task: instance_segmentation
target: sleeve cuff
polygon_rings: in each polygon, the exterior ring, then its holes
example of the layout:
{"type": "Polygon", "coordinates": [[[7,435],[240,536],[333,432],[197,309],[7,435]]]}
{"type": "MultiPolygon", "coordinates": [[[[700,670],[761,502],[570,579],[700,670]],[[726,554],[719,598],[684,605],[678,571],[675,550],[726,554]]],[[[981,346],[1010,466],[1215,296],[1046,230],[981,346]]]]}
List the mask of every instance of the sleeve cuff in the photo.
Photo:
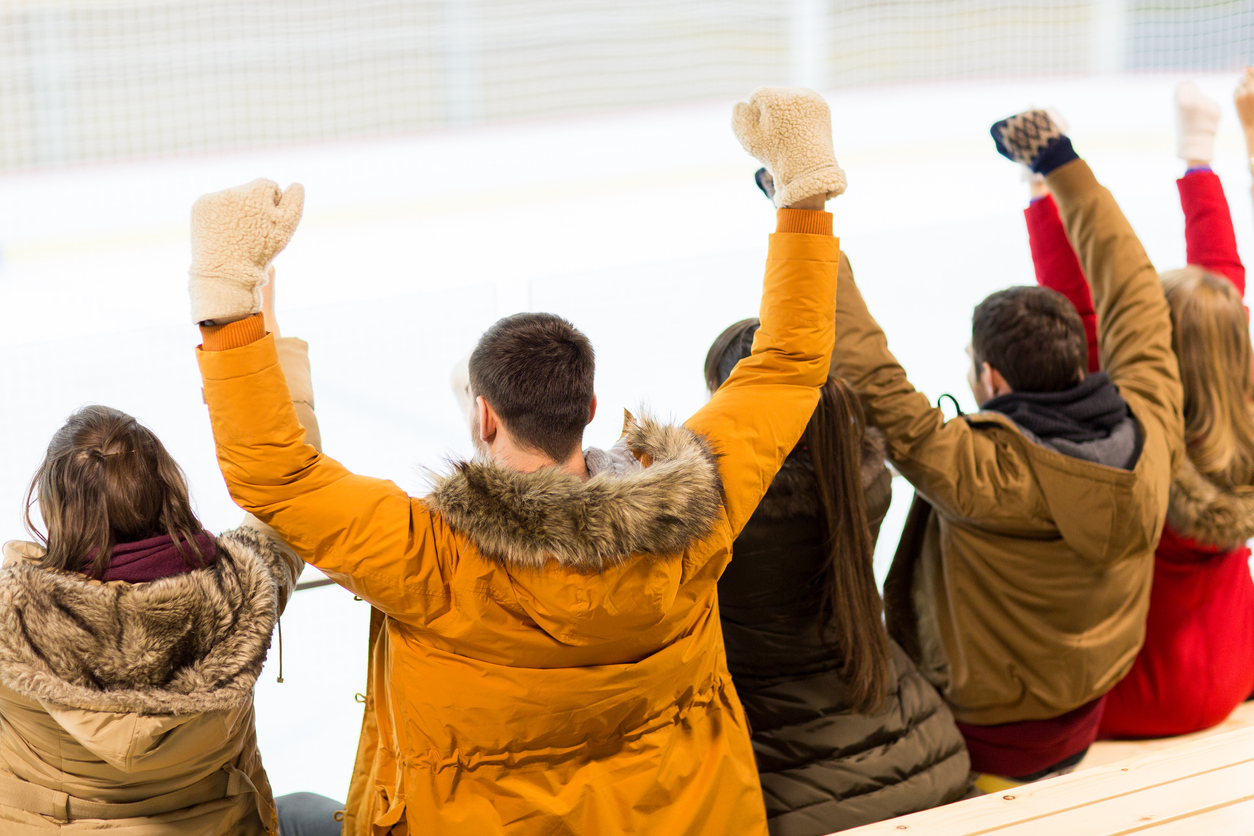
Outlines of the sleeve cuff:
{"type": "Polygon", "coordinates": [[[245,346],[262,339],[266,334],[263,315],[259,313],[249,317],[223,325],[201,326],[203,343],[202,348],[206,351],[222,351],[245,346]]]}
{"type": "Polygon", "coordinates": [[[796,233],[833,236],[833,217],[831,213],[825,211],[811,210],[799,210],[787,208],[779,208],[777,212],[777,233],[796,233]]]}

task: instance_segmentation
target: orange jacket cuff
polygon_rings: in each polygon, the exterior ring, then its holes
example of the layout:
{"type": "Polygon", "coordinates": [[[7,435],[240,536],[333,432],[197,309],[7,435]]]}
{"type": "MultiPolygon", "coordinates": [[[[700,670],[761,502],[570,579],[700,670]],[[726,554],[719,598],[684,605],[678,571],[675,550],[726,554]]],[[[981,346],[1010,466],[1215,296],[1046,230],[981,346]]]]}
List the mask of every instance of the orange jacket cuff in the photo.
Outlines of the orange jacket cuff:
{"type": "Polygon", "coordinates": [[[223,325],[200,326],[203,342],[202,349],[206,351],[219,351],[242,347],[262,339],[266,334],[263,315],[259,313],[249,317],[223,325]]]}
{"type": "Polygon", "coordinates": [[[831,236],[833,232],[833,217],[831,213],[825,211],[811,210],[799,210],[787,208],[779,208],[777,212],[777,233],[799,233],[831,236]]]}

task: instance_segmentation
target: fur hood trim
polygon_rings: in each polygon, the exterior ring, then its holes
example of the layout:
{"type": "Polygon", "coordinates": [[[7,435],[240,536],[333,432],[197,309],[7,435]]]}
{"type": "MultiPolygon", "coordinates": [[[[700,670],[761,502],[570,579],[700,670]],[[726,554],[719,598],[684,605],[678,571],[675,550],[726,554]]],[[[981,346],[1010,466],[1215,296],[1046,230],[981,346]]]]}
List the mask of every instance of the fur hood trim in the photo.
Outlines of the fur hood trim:
{"type": "Polygon", "coordinates": [[[585,481],[554,468],[523,474],[480,459],[458,462],[450,475],[437,477],[426,503],[454,528],[474,541],[481,552],[509,566],[539,568],[551,560],[564,567],[587,572],[600,572],[634,554],[667,555],[679,553],[708,535],[721,512],[723,500],[717,457],[707,440],[683,426],[663,425],[647,417],[629,418],[623,435],[627,446],[646,466],[627,475],[602,472],[585,481]]]}
{"type": "Polygon", "coordinates": [[[217,539],[218,555],[209,567],[143,584],[103,583],[78,575],[47,570],[25,561],[11,561],[0,569],[0,682],[27,698],[86,710],[149,715],[184,715],[233,708],[249,701],[269,647],[277,615],[277,589],[275,570],[280,558],[271,540],[247,528],[226,533],[217,539]]]}
{"type": "Polygon", "coordinates": [[[1167,518],[1167,522],[1175,532],[1205,546],[1218,547],[1234,547],[1254,537],[1254,487],[1222,488],[1203,475],[1185,455],[1173,474],[1167,518]]]}
{"type": "MultiPolygon", "coordinates": [[[[821,511],[818,488],[809,452],[796,452],[788,457],[759,504],[755,514],[764,519],[777,520],[819,516],[821,511]]],[[[886,437],[877,427],[867,426],[861,446],[860,474],[863,490],[867,491],[885,471],[886,437]]]]}

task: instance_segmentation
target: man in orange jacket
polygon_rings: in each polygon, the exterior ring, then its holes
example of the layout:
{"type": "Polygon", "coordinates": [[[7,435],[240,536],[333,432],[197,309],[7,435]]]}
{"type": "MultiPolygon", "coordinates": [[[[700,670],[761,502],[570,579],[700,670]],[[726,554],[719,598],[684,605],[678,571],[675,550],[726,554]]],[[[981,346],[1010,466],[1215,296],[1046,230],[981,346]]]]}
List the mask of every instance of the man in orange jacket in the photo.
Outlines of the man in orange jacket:
{"type": "Polygon", "coordinates": [[[202,197],[193,210],[192,308],[205,340],[198,354],[221,468],[235,501],[275,528],[299,555],[372,605],[369,681],[361,742],[343,824],[344,834],[552,834],[557,833],[766,834],[764,811],[746,723],[726,668],[715,587],[734,540],[808,422],[829,371],[839,247],[823,202],[844,190],[844,177],[833,156],[828,106],[810,90],[762,88],[736,110],[733,125],[744,146],[771,169],[777,185],[778,227],[770,242],[758,333],[753,350],[704,408],[680,427],[629,417],[622,440],[609,451],[581,450],[583,429],[595,411],[592,347],[572,325],[550,314],[521,314],[501,320],[484,334],[470,361],[478,457],[456,465],[425,498],[411,498],[390,482],[358,476],[307,444],[258,309],[266,265],[286,244],[299,220],[303,192],[264,181],[202,197]]]}

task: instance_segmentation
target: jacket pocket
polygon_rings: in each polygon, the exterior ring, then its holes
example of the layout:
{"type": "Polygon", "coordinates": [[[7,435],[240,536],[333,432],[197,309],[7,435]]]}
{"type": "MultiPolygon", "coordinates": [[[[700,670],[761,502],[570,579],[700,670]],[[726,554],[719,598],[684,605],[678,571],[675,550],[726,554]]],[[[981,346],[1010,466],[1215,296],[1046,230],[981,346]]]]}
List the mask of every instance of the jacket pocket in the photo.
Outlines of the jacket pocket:
{"type": "Polygon", "coordinates": [[[386,788],[376,785],[375,790],[376,795],[372,831],[373,836],[408,836],[408,828],[405,820],[405,803],[403,797],[391,798],[386,788]]]}

